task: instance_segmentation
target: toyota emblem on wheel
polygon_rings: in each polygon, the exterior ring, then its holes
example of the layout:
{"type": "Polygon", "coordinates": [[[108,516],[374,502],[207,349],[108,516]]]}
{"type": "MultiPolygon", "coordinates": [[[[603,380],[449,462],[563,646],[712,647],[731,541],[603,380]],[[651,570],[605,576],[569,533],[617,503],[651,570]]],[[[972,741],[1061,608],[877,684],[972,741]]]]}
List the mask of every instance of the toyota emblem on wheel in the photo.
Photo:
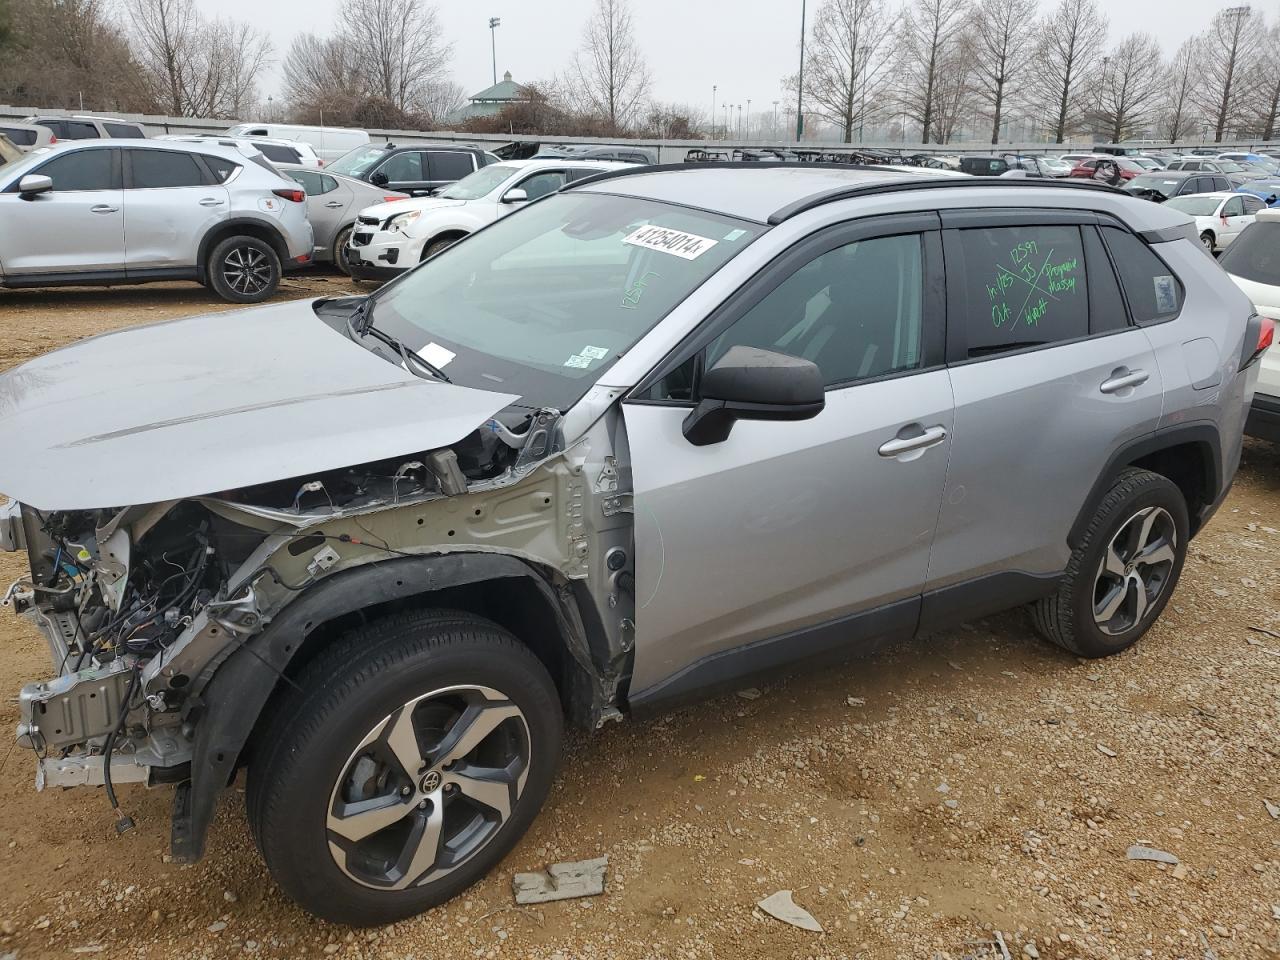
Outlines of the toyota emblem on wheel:
{"type": "Polygon", "coordinates": [[[441,781],[441,776],[439,772],[435,770],[430,770],[423,778],[420,785],[421,792],[430,793],[439,788],[441,781]]]}

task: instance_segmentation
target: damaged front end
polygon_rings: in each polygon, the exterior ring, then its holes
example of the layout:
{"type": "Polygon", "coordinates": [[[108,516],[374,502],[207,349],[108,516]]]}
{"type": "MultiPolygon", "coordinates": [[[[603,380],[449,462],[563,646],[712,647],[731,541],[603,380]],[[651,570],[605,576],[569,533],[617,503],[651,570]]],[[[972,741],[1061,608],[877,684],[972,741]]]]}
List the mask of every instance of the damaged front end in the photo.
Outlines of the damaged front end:
{"type": "MultiPolygon", "coordinates": [[[[208,494],[117,509],[42,510],[12,502],[0,509],[0,548],[27,551],[31,573],[9,586],[2,599],[37,626],[48,643],[55,676],[21,690],[18,742],[38,757],[37,788],[105,784],[114,807],[113,784],[199,781],[209,798],[223,786],[237,759],[223,748],[237,737],[200,748],[215,703],[209,687],[233,659],[258,676],[259,703],[249,692],[231,708],[241,710],[238,751],[267,695],[289,677],[289,663],[328,614],[295,615],[284,638],[272,638],[272,625],[318,590],[360,570],[422,567],[427,573],[384,596],[411,603],[410,589],[432,590],[451,581],[439,571],[465,557],[498,558],[527,570],[554,607],[552,618],[577,671],[580,722],[595,723],[616,714],[617,692],[629,668],[633,608],[627,570],[616,559],[630,553],[629,472],[618,468],[609,411],[566,448],[560,413],[544,411],[504,412],[450,446],[208,494]]],[[[351,603],[379,603],[372,590],[351,603]]]]}

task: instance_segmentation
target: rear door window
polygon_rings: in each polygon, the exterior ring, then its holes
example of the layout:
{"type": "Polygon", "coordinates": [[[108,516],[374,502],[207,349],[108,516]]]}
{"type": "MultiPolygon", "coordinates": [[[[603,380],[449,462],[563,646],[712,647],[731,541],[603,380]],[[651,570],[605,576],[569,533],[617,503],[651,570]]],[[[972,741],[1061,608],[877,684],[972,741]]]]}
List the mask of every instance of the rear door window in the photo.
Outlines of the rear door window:
{"type": "Polygon", "coordinates": [[[1177,316],[1181,309],[1184,287],[1173,272],[1139,237],[1119,227],[1105,226],[1101,230],[1116,266],[1134,322],[1141,324],[1160,322],[1177,316]]]}
{"type": "Polygon", "coordinates": [[[434,151],[428,154],[430,169],[430,179],[434,181],[455,181],[470,174],[475,169],[471,154],[452,151],[434,151]]]}
{"type": "Polygon", "coordinates": [[[202,185],[204,181],[202,173],[194,158],[189,154],[174,151],[143,149],[128,150],[131,159],[132,173],[130,186],[134,189],[149,189],[182,187],[202,185]]]}
{"type": "Polygon", "coordinates": [[[69,139],[67,135],[65,121],[55,118],[37,119],[35,122],[49,129],[56,138],[60,139],[69,139]]]}
{"type": "Polygon", "coordinates": [[[968,359],[977,358],[1017,349],[1082,338],[1089,334],[1089,298],[1081,228],[1074,225],[1015,226],[958,230],[960,242],[947,249],[949,275],[953,249],[961,257],[958,274],[964,293],[963,331],[968,359]]]}
{"type": "Polygon", "coordinates": [[[99,134],[97,128],[92,122],[83,121],[67,120],[64,124],[65,133],[59,136],[66,139],[99,139],[99,134]]]}

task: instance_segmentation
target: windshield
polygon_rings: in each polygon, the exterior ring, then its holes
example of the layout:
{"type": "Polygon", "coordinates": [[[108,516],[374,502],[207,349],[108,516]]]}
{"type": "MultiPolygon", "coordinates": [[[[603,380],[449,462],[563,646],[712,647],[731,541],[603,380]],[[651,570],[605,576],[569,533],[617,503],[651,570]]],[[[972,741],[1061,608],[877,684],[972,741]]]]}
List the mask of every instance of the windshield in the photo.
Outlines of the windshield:
{"type": "Polygon", "coordinates": [[[1218,160],[1216,163],[1219,171],[1227,173],[1237,173],[1244,172],[1245,168],[1233,161],[1227,160],[1218,160]]]}
{"type": "Polygon", "coordinates": [[[1248,182],[1239,189],[1243,191],[1258,194],[1258,195],[1280,193],[1280,179],[1257,179],[1248,182]]]}
{"type": "Polygon", "coordinates": [[[327,166],[326,171],[359,178],[385,156],[387,152],[384,147],[373,145],[368,145],[354,149],[327,166]]]}
{"type": "Polygon", "coordinates": [[[1230,274],[1250,281],[1280,287],[1280,221],[1268,220],[1259,220],[1248,226],[1226,249],[1218,262],[1230,274]]]}
{"type": "Polygon", "coordinates": [[[1167,196],[1172,195],[1183,181],[1183,178],[1176,178],[1158,174],[1144,174],[1135,177],[1129,181],[1126,187],[1129,191],[1152,190],[1167,196]]]}
{"type": "Polygon", "coordinates": [[[516,173],[521,168],[509,165],[498,164],[486,166],[464,177],[446,189],[437,194],[438,197],[462,200],[473,200],[485,196],[507,179],[516,173]]]}
{"type": "Polygon", "coordinates": [[[764,225],[653,201],[585,192],[550,195],[476,233],[420,265],[375,295],[376,325],[444,368],[455,383],[521,395],[529,406],[569,409],[614,361],[706,279],[766,229],[764,225]]]}
{"type": "Polygon", "coordinates": [[[1200,196],[1176,197],[1168,201],[1166,206],[1186,213],[1193,216],[1213,216],[1221,202],[1220,198],[1200,196]]]}

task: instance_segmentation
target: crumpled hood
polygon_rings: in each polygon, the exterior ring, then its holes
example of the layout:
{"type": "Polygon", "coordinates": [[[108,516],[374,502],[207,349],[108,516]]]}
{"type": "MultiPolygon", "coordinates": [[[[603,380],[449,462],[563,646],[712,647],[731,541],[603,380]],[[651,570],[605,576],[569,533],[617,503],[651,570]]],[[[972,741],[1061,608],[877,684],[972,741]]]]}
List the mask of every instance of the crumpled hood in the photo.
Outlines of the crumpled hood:
{"type": "Polygon", "coordinates": [[[0,492],[43,510],[110,508],[190,497],[437,448],[459,441],[518,397],[423,380],[363,348],[323,322],[313,311],[313,301],[297,301],[140,327],[86,339],[0,374],[0,492]]]}
{"type": "Polygon", "coordinates": [[[361,216],[376,217],[380,223],[385,223],[388,217],[417,210],[425,213],[439,209],[461,206],[468,202],[464,200],[432,197],[420,197],[377,204],[360,210],[361,216]]]}

